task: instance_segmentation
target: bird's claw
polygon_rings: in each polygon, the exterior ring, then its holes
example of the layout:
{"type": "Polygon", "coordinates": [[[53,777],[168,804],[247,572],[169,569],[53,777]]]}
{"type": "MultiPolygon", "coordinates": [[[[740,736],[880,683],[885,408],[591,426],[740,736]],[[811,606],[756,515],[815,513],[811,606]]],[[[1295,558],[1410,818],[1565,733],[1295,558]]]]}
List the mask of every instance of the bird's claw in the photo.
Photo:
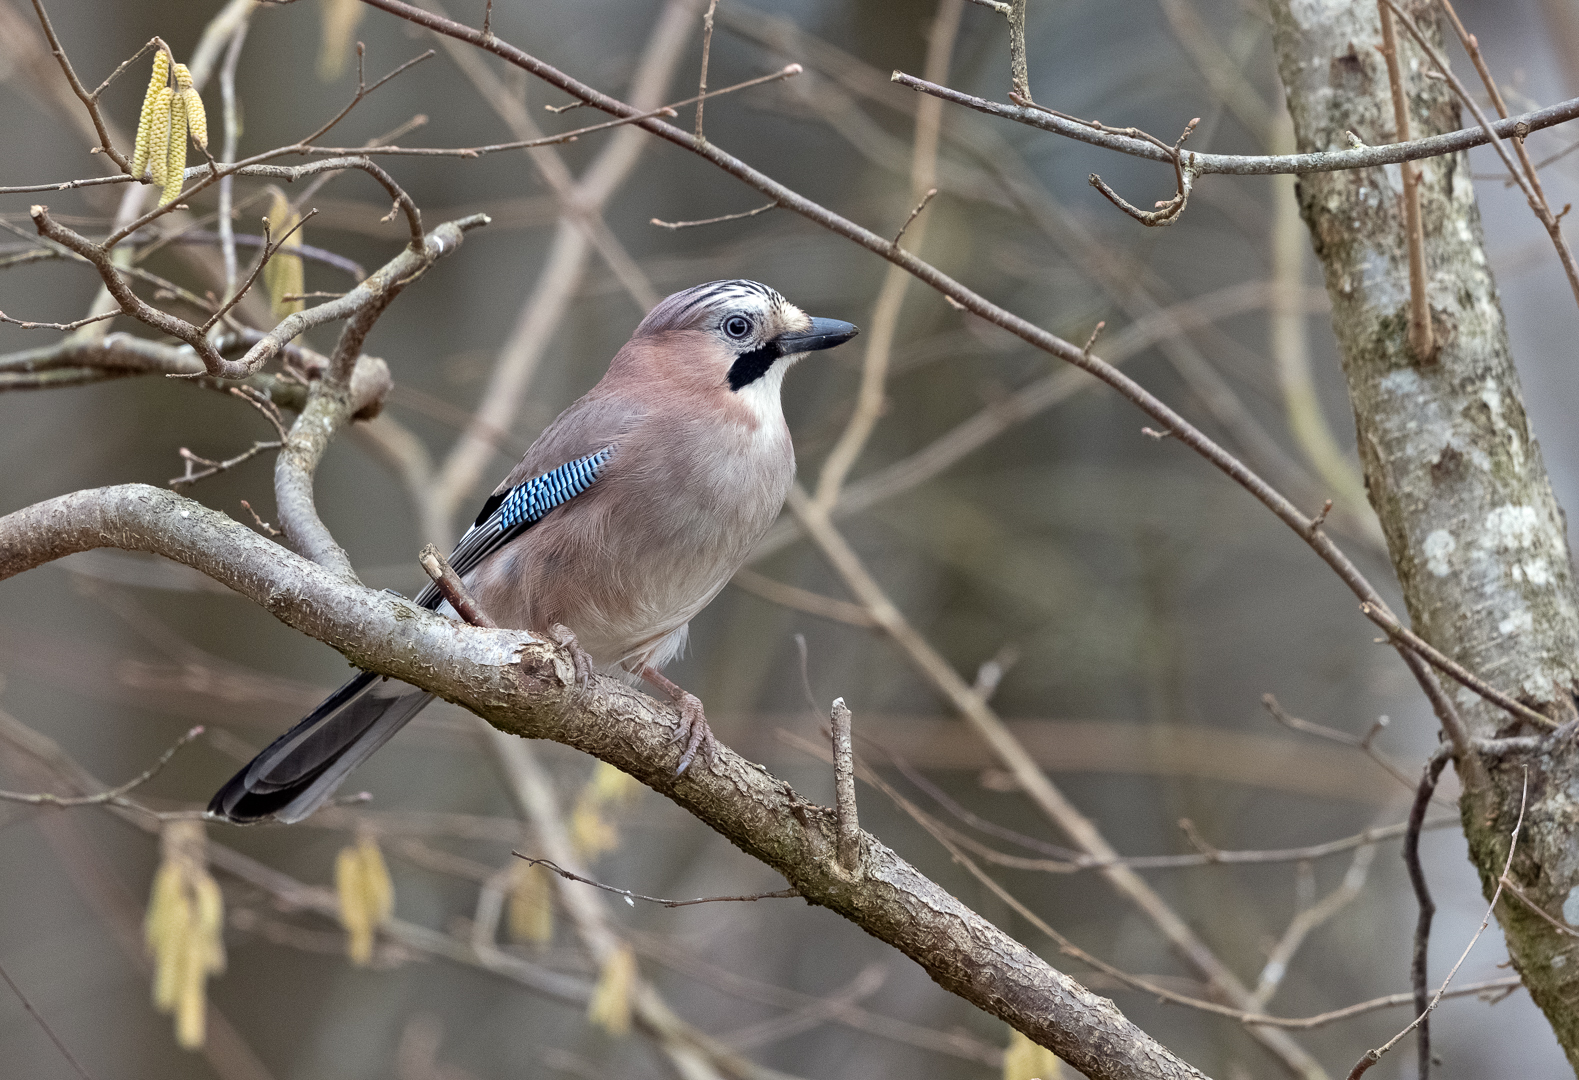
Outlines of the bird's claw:
{"type": "Polygon", "coordinates": [[[694,694],[684,693],[677,701],[680,717],[675,741],[684,743],[685,747],[676,771],[677,776],[685,773],[700,751],[710,766],[715,760],[717,741],[706,720],[701,702],[694,694]]]}
{"type": "Polygon", "coordinates": [[[575,670],[575,679],[577,687],[584,690],[591,686],[595,669],[593,662],[589,654],[581,647],[577,638],[570,628],[560,623],[555,623],[549,627],[547,636],[569,653],[575,670]]]}

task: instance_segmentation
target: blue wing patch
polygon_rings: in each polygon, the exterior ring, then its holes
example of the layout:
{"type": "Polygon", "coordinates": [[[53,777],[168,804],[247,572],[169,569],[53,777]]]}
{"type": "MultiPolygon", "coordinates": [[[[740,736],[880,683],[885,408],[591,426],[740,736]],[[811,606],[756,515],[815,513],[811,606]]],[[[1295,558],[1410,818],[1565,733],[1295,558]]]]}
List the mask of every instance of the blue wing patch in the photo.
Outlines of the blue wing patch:
{"type": "Polygon", "coordinates": [[[598,477],[612,454],[613,447],[608,447],[593,454],[567,463],[523,483],[510,490],[491,516],[497,517],[500,531],[518,531],[538,521],[551,510],[585,491],[598,477]]]}
{"type": "MultiPolygon", "coordinates": [[[[599,477],[614,454],[615,446],[609,445],[589,455],[570,461],[489,498],[475,524],[462,538],[450,556],[450,563],[458,574],[464,575],[477,567],[481,561],[552,511],[587,490],[599,477]]],[[[429,584],[418,596],[415,602],[424,607],[435,610],[443,600],[435,585],[429,584]]]]}

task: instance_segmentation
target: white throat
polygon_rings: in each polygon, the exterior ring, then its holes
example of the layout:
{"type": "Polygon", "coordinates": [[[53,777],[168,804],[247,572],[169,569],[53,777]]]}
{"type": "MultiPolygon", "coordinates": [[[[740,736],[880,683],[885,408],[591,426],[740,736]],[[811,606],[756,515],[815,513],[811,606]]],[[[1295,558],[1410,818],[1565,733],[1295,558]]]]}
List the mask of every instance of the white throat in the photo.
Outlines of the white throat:
{"type": "Polygon", "coordinates": [[[763,375],[735,392],[751,411],[758,424],[760,433],[776,433],[784,427],[781,400],[781,389],[786,372],[797,357],[775,362],[763,375]]]}

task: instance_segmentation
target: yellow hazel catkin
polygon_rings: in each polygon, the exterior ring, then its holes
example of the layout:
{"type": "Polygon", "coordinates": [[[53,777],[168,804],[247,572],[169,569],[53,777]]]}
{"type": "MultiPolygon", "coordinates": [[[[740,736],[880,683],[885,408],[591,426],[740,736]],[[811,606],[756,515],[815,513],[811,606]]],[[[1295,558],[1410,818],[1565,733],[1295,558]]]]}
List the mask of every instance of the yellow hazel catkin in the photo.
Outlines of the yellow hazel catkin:
{"type": "Polygon", "coordinates": [[[194,86],[192,77],[186,65],[178,63],[174,65],[177,95],[182,102],[185,110],[187,129],[199,147],[206,149],[208,142],[206,115],[200,95],[194,86]]]}
{"type": "Polygon", "coordinates": [[[541,866],[519,861],[512,869],[508,917],[509,934],[513,940],[541,945],[551,942],[553,938],[554,916],[549,872],[541,866]]]}
{"type": "Polygon", "coordinates": [[[155,962],[153,993],[156,1008],[174,1014],[177,1043],[188,1050],[202,1046],[205,1034],[206,978],[224,969],[223,922],[223,900],[221,892],[204,865],[202,851],[204,838],[200,823],[176,822],[165,828],[164,855],[154,881],[144,925],[145,946],[155,962]]]}
{"type": "Polygon", "coordinates": [[[1061,1063],[1051,1051],[1034,1042],[1017,1030],[1011,1030],[1009,1046],[1005,1049],[1003,1064],[1003,1080],[1059,1080],[1063,1076],[1061,1063]]]}
{"type": "Polygon", "coordinates": [[[172,95],[169,131],[168,155],[165,168],[164,189],[160,201],[161,206],[174,201],[179,195],[184,184],[184,173],[187,150],[187,116],[184,98],[172,95]]]}
{"type": "Polygon", "coordinates": [[[629,1032],[631,1014],[631,997],[637,973],[635,958],[629,946],[621,946],[609,956],[603,965],[588,1006],[588,1021],[614,1036],[622,1036],[629,1032]]]}
{"type": "Polygon", "coordinates": [[[147,162],[149,174],[155,183],[164,186],[165,182],[171,132],[173,91],[166,85],[158,91],[149,110],[149,124],[147,154],[147,162]]]}
{"type": "Polygon", "coordinates": [[[393,909],[393,889],[381,852],[372,836],[362,836],[356,845],[343,848],[336,859],[336,887],[342,924],[348,933],[347,952],[353,963],[362,966],[371,962],[377,927],[388,919],[393,909]]]}
{"type": "Polygon", "coordinates": [[[161,90],[167,89],[169,69],[169,55],[164,49],[157,49],[155,55],[151,78],[141,107],[131,170],[134,178],[141,179],[150,162],[151,132],[157,112],[157,104],[161,90]]]}

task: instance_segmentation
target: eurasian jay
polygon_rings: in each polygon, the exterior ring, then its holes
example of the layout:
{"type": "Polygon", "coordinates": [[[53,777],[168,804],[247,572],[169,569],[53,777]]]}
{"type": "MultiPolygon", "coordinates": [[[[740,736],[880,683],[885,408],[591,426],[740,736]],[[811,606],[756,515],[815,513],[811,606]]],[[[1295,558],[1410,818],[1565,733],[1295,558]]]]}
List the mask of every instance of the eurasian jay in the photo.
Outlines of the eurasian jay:
{"type": "MultiPolygon", "coordinates": [[[[551,635],[567,627],[593,663],[641,677],[665,692],[680,708],[681,772],[714,743],[699,701],[663,676],[659,669],[684,652],[690,620],[724,587],[780,512],[796,471],[792,443],[781,409],[780,390],[786,370],[806,353],[839,345],[858,333],[852,324],[808,316],[773,289],[753,281],[725,279],[670,295],[646,316],[595,387],[553,420],[487,501],[450,558],[482,609],[499,625],[551,635]]],[[[327,801],[347,776],[432,700],[432,693],[363,671],[257,756],[213,797],[209,812],[234,822],[299,821],[327,801]]],[[[454,616],[435,585],[418,594],[418,605],[454,616]]]]}

